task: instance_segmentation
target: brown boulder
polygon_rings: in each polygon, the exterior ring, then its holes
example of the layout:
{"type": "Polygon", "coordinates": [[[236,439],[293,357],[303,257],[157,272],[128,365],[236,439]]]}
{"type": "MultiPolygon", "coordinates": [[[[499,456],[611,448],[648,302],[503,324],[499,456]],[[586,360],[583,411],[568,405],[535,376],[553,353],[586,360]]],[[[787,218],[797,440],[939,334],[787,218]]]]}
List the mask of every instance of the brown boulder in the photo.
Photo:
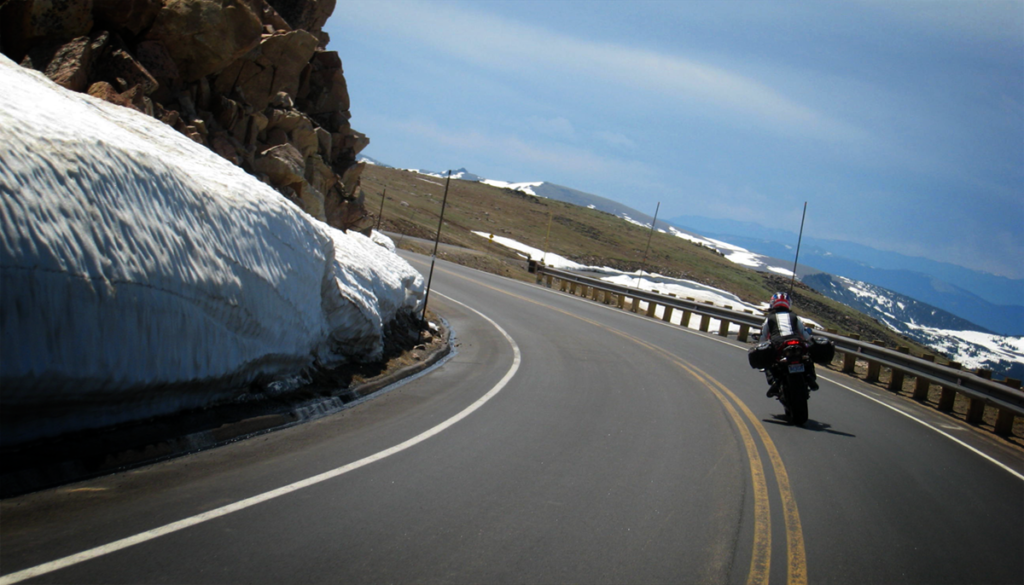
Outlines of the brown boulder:
{"type": "Polygon", "coordinates": [[[216,78],[212,90],[217,93],[228,94],[233,93],[256,110],[260,111],[266,108],[270,99],[270,93],[274,78],[274,72],[268,61],[261,61],[260,55],[255,55],[251,58],[247,57],[237,60],[222,71],[216,78]]]}
{"type": "Polygon", "coordinates": [[[165,45],[159,41],[143,41],[136,46],[136,57],[139,62],[159,84],[157,91],[153,94],[155,99],[165,101],[180,89],[179,79],[180,75],[178,69],[165,45]]]}
{"type": "MultiPolygon", "coordinates": [[[[219,94],[214,101],[212,114],[219,126],[229,131],[233,131],[240,120],[243,113],[242,108],[234,101],[219,94]]],[[[241,138],[244,140],[244,131],[241,138]]]]}
{"type": "Polygon", "coordinates": [[[216,92],[226,94],[235,92],[256,110],[263,110],[283,92],[293,98],[298,94],[301,74],[316,50],[317,38],[302,30],[262,36],[258,47],[224,68],[216,78],[212,89],[216,92]]]}
{"type": "Polygon", "coordinates": [[[327,161],[332,161],[332,141],[331,134],[319,126],[315,130],[319,144],[319,151],[323,159],[327,161]]]}
{"type": "Polygon", "coordinates": [[[20,62],[29,50],[42,44],[62,44],[67,41],[88,34],[93,27],[93,0],[14,0],[0,3],[0,36],[3,40],[4,53],[8,55],[14,60],[20,62]]]}
{"type": "Polygon", "coordinates": [[[318,220],[326,222],[325,198],[323,194],[315,188],[306,180],[302,180],[299,184],[291,186],[296,189],[300,205],[304,211],[318,220]]]}
{"type": "MultiPolygon", "coordinates": [[[[300,108],[313,116],[349,111],[350,102],[341,62],[336,52],[316,52],[311,62],[311,68],[309,84],[310,90],[300,108]]],[[[327,129],[335,132],[338,128],[338,121],[333,121],[327,129]]]]}
{"type": "Polygon", "coordinates": [[[367,216],[365,209],[365,202],[361,192],[358,197],[350,198],[345,198],[343,192],[343,186],[340,182],[325,198],[325,209],[328,224],[343,230],[357,228],[364,221],[367,216]]]}
{"type": "Polygon", "coordinates": [[[144,40],[161,41],[169,51],[180,72],[184,82],[191,82],[221,70],[258,45],[262,31],[261,17],[247,3],[228,0],[165,0],[164,5],[144,40]]]}
{"type": "Polygon", "coordinates": [[[281,128],[272,128],[266,131],[266,136],[265,143],[269,146],[278,146],[286,144],[289,144],[289,137],[287,132],[281,128]]]}
{"type": "Polygon", "coordinates": [[[337,184],[340,179],[326,163],[318,156],[309,156],[305,162],[305,177],[308,183],[321,193],[327,193],[337,184]]]}
{"type": "Polygon", "coordinates": [[[309,62],[315,51],[319,41],[315,36],[303,30],[297,30],[281,34],[276,34],[262,40],[260,44],[260,52],[274,67],[274,83],[271,89],[271,95],[281,92],[285,92],[294,97],[298,91],[300,75],[309,62]]]}
{"type": "Polygon", "coordinates": [[[310,120],[300,112],[293,110],[289,110],[271,109],[269,113],[267,129],[279,128],[289,133],[301,126],[306,125],[312,126],[310,120]]]}
{"type": "Polygon", "coordinates": [[[136,92],[131,92],[127,95],[123,95],[116,90],[111,84],[105,81],[99,81],[89,86],[87,93],[92,96],[120,106],[138,109],[133,102],[136,92]]]}
{"type": "Polygon", "coordinates": [[[162,5],[161,0],[94,0],[93,15],[98,22],[105,24],[115,30],[129,32],[133,35],[137,35],[151,26],[159,12],[162,5]]]}
{"type": "Polygon", "coordinates": [[[92,51],[91,42],[89,36],[81,36],[61,46],[45,68],[45,73],[48,77],[59,85],[73,91],[82,92],[88,89],[92,51]]]}
{"type": "Polygon", "coordinates": [[[304,120],[304,124],[297,127],[289,134],[289,140],[305,157],[309,157],[319,153],[319,140],[315,131],[312,125],[308,120],[304,120]]]}
{"type": "Polygon", "coordinates": [[[355,197],[361,174],[365,168],[366,163],[362,162],[352,164],[343,170],[341,174],[341,179],[344,198],[349,199],[355,197]]]}
{"type": "Polygon", "coordinates": [[[140,62],[136,60],[126,48],[119,42],[113,42],[111,50],[100,58],[93,76],[97,79],[104,80],[115,84],[123,83],[125,89],[138,86],[145,95],[150,95],[159,87],[159,83],[140,62]]]}
{"type": "Polygon", "coordinates": [[[368,138],[363,134],[348,127],[345,132],[332,133],[332,149],[333,157],[332,162],[339,163],[343,163],[347,161],[354,161],[356,157],[370,142],[368,138]]]}
{"type": "Polygon", "coordinates": [[[264,25],[272,27],[274,31],[288,31],[292,30],[291,26],[284,19],[269,3],[264,3],[262,10],[262,21],[264,25]]]}
{"type": "Polygon", "coordinates": [[[240,159],[235,144],[223,130],[214,134],[210,138],[210,148],[217,154],[236,165],[239,165],[240,159]]]}
{"type": "Polygon", "coordinates": [[[254,146],[260,134],[266,129],[268,122],[267,117],[260,112],[254,112],[249,120],[249,124],[244,142],[245,146],[254,146]]]}
{"type": "Polygon", "coordinates": [[[303,181],[305,172],[304,160],[300,152],[288,143],[272,147],[262,152],[259,157],[255,159],[253,170],[257,173],[267,174],[273,186],[281,187],[298,183],[303,181]]]}
{"type": "Polygon", "coordinates": [[[269,4],[290,24],[292,29],[304,29],[311,32],[318,32],[323,26],[332,13],[336,4],[336,0],[267,0],[269,4]]]}

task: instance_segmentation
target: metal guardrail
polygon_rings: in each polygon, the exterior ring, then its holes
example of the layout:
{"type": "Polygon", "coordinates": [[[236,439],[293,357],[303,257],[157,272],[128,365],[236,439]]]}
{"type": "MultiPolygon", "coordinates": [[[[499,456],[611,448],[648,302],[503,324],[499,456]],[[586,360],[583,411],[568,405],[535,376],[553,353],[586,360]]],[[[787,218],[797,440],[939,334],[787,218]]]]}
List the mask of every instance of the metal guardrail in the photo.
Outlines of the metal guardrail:
{"type": "MultiPolygon", "coordinates": [[[[843,372],[852,373],[854,360],[861,359],[869,363],[868,380],[876,382],[879,369],[885,367],[891,370],[890,390],[901,391],[905,375],[914,376],[918,382],[913,398],[923,400],[931,383],[943,387],[938,409],[951,411],[956,393],[961,393],[970,400],[967,416],[968,423],[980,422],[986,404],[999,410],[995,429],[998,434],[1011,433],[1014,416],[1024,416],[1024,393],[1019,388],[1021,382],[1014,380],[998,383],[974,373],[939,364],[901,352],[835,333],[817,330],[813,333],[834,341],[837,350],[846,354],[843,372]]],[[[562,289],[568,288],[565,283],[574,283],[577,287],[581,285],[596,298],[597,291],[618,296],[618,305],[623,308],[622,299],[632,298],[632,310],[637,311],[637,301],[648,302],[648,315],[654,315],[654,306],[658,305],[702,316],[701,331],[708,331],[707,317],[721,320],[719,335],[727,335],[730,323],[740,324],[739,341],[746,342],[749,328],[759,329],[764,319],[750,313],[614,284],[576,272],[565,271],[537,264],[531,267],[537,274],[539,283],[546,276],[551,287],[553,278],[563,282],[562,289]]]]}

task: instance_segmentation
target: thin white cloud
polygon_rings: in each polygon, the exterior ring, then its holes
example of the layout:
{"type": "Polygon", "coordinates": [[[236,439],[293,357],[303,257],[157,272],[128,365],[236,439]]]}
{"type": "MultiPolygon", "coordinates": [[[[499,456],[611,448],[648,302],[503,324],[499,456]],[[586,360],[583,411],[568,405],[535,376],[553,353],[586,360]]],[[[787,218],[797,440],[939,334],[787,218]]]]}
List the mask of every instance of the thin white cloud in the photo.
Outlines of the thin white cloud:
{"type": "Polygon", "coordinates": [[[617,148],[623,148],[632,150],[637,148],[637,144],[631,139],[624,134],[607,131],[599,131],[594,133],[594,137],[608,145],[617,148]]]}
{"type": "Polygon", "coordinates": [[[527,119],[527,124],[530,129],[543,135],[554,138],[565,140],[574,140],[576,137],[576,132],[574,127],[570,121],[563,117],[549,118],[543,118],[536,116],[532,116],[527,119]]]}
{"type": "Polygon", "coordinates": [[[378,0],[360,4],[345,14],[352,26],[369,27],[400,38],[418,40],[465,62],[492,69],[537,75],[542,71],[557,79],[579,79],[596,80],[630,90],[658,94],[688,108],[699,108],[707,115],[738,115],[757,125],[789,133],[841,139],[864,138],[864,132],[788,97],[772,87],[749,77],[692,59],[648,50],[575,38],[556,32],[452,5],[427,5],[416,1],[392,2],[378,0]]]}
{"type": "Polygon", "coordinates": [[[376,132],[399,133],[418,140],[425,140],[455,151],[471,152],[486,151],[493,157],[520,162],[542,174],[552,169],[564,173],[581,173],[596,177],[620,177],[632,174],[653,175],[656,171],[647,164],[639,161],[602,156],[581,148],[549,142],[541,143],[525,140],[515,135],[497,135],[475,130],[462,130],[443,128],[434,122],[418,120],[399,120],[387,117],[369,116],[363,118],[363,128],[376,128],[376,132]]]}

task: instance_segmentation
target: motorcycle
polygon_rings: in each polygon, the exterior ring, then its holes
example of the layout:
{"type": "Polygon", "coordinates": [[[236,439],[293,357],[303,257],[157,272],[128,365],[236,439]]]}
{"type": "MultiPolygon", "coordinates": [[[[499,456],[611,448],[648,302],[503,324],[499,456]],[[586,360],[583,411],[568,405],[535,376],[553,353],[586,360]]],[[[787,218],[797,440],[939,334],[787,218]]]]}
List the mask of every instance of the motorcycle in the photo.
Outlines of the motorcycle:
{"type": "Polygon", "coordinates": [[[809,343],[799,338],[784,339],[773,342],[764,342],[748,350],[748,360],[751,367],[762,371],[770,370],[774,379],[779,382],[779,390],[776,397],[783,406],[786,414],[793,424],[803,426],[808,420],[808,405],[809,393],[808,376],[813,363],[830,363],[834,355],[834,343],[822,337],[813,337],[809,343]]]}

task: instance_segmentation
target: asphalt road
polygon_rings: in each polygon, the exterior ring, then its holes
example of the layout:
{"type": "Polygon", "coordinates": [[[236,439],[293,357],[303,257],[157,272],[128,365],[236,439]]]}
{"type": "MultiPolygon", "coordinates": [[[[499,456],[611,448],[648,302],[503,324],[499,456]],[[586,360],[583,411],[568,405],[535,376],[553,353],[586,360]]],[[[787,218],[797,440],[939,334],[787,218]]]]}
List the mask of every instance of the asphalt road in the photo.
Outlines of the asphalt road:
{"type": "MultiPolygon", "coordinates": [[[[1024,583],[1024,454],[973,428],[835,373],[821,373],[822,389],[812,396],[807,428],[788,426],[777,401],[765,399],[763,376],[747,367],[742,344],[688,331],[550,290],[437,262],[430,307],[445,316],[457,334],[457,355],[431,372],[332,417],[141,469],[0,502],[0,582],[95,583],[686,583],[1024,583]]],[[[413,264],[426,273],[425,259],[413,257],[413,264]]]]}

